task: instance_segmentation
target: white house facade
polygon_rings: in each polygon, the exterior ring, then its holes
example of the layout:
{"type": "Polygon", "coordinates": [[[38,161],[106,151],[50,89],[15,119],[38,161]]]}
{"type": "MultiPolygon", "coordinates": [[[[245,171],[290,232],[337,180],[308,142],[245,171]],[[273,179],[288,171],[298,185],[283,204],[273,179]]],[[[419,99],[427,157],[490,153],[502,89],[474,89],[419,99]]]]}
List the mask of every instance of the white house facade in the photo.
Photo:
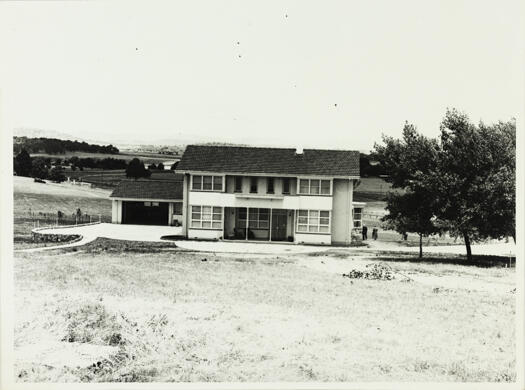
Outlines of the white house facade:
{"type": "Polygon", "coordinates": [[[140,223],[140,212],[149,213],[148,221],[181,226],[182,235],[188,239],[290,242],[300,244],[351,245],[353,232],[361,227],[361,217],[364,204],[352,201],[355,182],[359,179],[359,153],[355,151],[323,150],[305,150],[299,153],[292,149],[189,145],[176,169],[177,184],[155,183],[155,190],[151,187],[142,194],[135,188],[134,196],[129,198],[130,189],[117,188],[112,195],[114,223],[140,223]],[[133,210],[132,218],[123,216],[127,209],[133,210]],[[147,206],[146,201],[156,206],[147,206]],[[152,214],[152,207],[158,208],[152,214]],[[147,200],[139,196],[149,196],[147,200]],[[133,204],[125,204],[132,199],[133,204]],[[136,205],[143,201],[144,205],[136,205]]]}

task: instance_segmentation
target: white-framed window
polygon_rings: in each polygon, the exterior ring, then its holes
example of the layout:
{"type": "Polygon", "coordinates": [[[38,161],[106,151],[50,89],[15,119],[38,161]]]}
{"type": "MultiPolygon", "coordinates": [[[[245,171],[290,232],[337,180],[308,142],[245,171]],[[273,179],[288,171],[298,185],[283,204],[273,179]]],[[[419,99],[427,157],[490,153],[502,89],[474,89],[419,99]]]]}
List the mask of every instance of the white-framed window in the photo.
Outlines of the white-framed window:
{"type": "Polygon", "coordinates": [[[330,233],[330,211],[322,210],[297,210],[297,232],[316,233],[330,233]]]}
{"type": "Polygon", "coordinates": [[[201,191],[223,191],[223,176],[201,175],[192,175],[192,190],[201,191]]]}
{"type": "Polygon", "coordinates": [[[159,206],[159,202],[155,202],[145,201],[144,204],[144,206],[149,207],[159,206]]]}
{"type": "Polygon", "coordinates": [[[181,215],[183,214],[182,207],[183,206],[182,202],[175,202],[173,205],[173,214],[176,215],[181,215]]]}
{"type": "Polygon", "coordinates": [[[191,206],[191,228],[208,229],[222,229],[222,222],[223,216],[222,207],[208,206],[191,206]]]}
{"type": "Polygon", "coordinates": [[[321,179],[299,179],[299,194],[304,195],[331,195],[331,180],[321,179]]]}
{"type": "Polygon", "coordinates": [[[360,208],[355,207],[357,208],[353,208],[353,220],[354,228],[361,228],[362,226],[362,208],[358,207],[360,208]]]}
{"type": "Polygon", "coordinates": [[[270,210],[266,208],[249,208],[249,215],[248,227],[254,229],[269,229],[270,210]]]}
{"type": "Polygon", "coordinates": [[[240,208],[238,212],[238,219],[237,228],[246,228],[248,222],[248,227],[252,229],[269,229],[270,210],[262,208],[250,208],[249,213],[248,213],[246,208],[240,208]],[[246,218],[249,217],[249,220],[246,218]]]}

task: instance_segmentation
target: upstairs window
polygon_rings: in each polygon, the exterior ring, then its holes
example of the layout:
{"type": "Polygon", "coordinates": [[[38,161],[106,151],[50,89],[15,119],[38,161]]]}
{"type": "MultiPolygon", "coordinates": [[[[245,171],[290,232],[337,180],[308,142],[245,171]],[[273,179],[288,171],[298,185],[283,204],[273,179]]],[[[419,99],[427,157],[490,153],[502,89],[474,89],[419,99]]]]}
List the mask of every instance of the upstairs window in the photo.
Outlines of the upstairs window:
{"type": "Polygon", "coordinates": [[[285,194],[290,194],[290,178],[283,178],[283,186],[282,193],[285,194]]]}
{"type": "Polygon", "coordinates": [[[257,187],[258,178],[256,177],[251,177],[250,180],[250,193],[257,193],[258,191],[258,185],[257,187]]]}
{"type": "Polygon", "coordinates": [[[240,193],[241,191],[242,193],[242,183],[243,181],[241,176],[236,176],[234,179],[234,192],[240,193]]]}
{"type": "Polygon", "coordinates": [[[223,176],[199,175],[193,175],[192,178],[192,190],[201,191],[223,191],[223,176]]]}
{"type": "Polygon", "coordinates": [[[274,194],[274,179],[273,177],[269,177],[268,179],[267,177],[267,193],[270,194],[274,194]]]}
{"type": "Polygon", "coordinates": [[[312,179],[299,179],[299,194],[308,195],[331,195],[331,184],[330,180],[312,179]]]}

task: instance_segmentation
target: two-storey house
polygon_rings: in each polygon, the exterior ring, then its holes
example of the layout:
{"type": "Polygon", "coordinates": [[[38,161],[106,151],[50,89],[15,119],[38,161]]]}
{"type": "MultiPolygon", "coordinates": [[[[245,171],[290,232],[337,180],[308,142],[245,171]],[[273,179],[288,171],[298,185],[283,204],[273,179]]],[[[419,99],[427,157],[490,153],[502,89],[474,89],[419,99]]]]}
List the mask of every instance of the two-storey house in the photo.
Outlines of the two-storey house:
{"type": "Polygon", "coordinates": [[[118,223],[167,225],[178,226],[179,234],[190,239],[239,240],[347,245],[351,243],[353,230],[361,226],[361,217],[364,204],[352,201],[355,182],[359,179],[359,155],[357,151],[269,148],[249,147],[189,145],[176,169],[173,181],[138,180],[122,182],[112,193],[113,205],[113,222],[118,223]]]}

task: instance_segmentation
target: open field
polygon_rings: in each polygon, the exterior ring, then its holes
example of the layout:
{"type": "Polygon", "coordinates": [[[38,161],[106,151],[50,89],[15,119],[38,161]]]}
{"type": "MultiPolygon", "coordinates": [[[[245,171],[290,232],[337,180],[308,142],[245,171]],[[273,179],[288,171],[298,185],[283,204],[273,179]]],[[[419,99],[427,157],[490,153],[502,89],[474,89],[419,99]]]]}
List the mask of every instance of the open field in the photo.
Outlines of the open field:
{"type": "Polygon", "coordinates": [[[378,261],[375,256],[359,255],[348,249],[310,255],[245,255],[180,252],[172,243],[142,243],[100,239],[84,247],[34,254],[17,253],[15,260],[16,305],[15,352],[17,381],[36,381],[514,381],[516,376],[515,359],[515,273],[513,268],[484,268],[447,263],[429,264],[407,261],[414,259],[382,257],[379,261],[395,271],[393,280],[347,279],[340,274],[378,261]]]}
{"type": "MultiPolygon", "coordinates": [[[[14,176],[14,241],[15,249],[19,249],[36,246],[42,246],[42,243],[32,243],[31,238],[31,231],[37,222],[41,226],[55,224],[58,210],[64,212],[64,219],[58,223],[65,224],[75,223],[73,215],[79,207],[83,214],[88,214],[94,222],[99,219],[106,222],[111,221],[111,202],[108,197],[110,192],[102,189],[93,189],[71,185],[50,183],[44,184],[36,183],[30,178],[14,176]]],[[[82,222],[89,222],[89,218],[82,222]]]]}
{"type": "MultiPolygon", "coordinates": [[[[85,169],[82,171],[78,170],[74,171],[67,171],[65,175],[71,179],[79,180],[80,179],[85,182],[91,183],[98,187],[110,189],[116,187],[120,181],[126,179],[125,170],[112,170],[90,169],[85,169]]],[[[174,172],[170,170],[152,170],[150,179],[155,180],[178,180],[174,172]]]]}
{"type": "Polygon", "coordinates": [[[63,154],[36,153],[32,153],[30,157],[41,157],[54,159],[55,158],[61,158],[61,159],[74,157],[99,159],[110,158],[120,159],[128,161],[132,160],[134,158],[138,158],[145,163],[156,163],[167,161],[180,159],[180,157],[169,155],[143,152],[145,153],[139,153],[123,152],[116,154],[96,153],[72,151],[68,151],[63,154]]]}

